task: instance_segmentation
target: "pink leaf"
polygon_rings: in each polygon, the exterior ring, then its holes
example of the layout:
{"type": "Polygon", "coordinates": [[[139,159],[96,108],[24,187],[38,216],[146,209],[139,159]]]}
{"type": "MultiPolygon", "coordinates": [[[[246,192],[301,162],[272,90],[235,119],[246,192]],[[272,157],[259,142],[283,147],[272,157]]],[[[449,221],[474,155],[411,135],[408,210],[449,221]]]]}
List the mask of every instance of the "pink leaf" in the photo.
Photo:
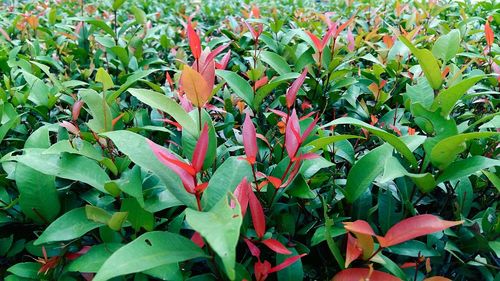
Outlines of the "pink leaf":
{"type": "Polygon", "coordinates": [[[267,76],[264,76],[264,77],[255,82],[255,88],[256,90],[263,86],[267,84],[268,80],[267,76]]]}
{"type": "Polygon", "coordinates": [[[301,139],[299,122],[295,109],[294,109],[286,125],[285,135],[286,139],[285,143],[286,149],[290,159],[294,158],[300,146],[301,139]]]}
{"type": "MultiPolygon", "coordinates": [[[[249,201],[249,192],[252,192],[251,187],[245,176],[240,183],[239,183],[234,192],[234,196],[237,198],[238,202],[240,205],[242,215],[243,217],[246,213],[248,207],[249,201]]],[[[235,207],[235,203],[231,203],[231,208],[235,207]]]]}
{"type": "Polygon", "coordinates": [[[249,115],[250,114],[246,114],[245,120],[243,126],[243,140],[244,148],[247,159],[252,166],[255,163],[257,155],[258,150],[256,138],[256,130],[254,125],[249,115]]]}
{"type": "Polygon", "coordinates": [[[282,244],[277,240],[270,238],[272,239],[267,239],[260,242],[262,243],[275,252],[279,254],[282,254],[289,255],[293,253],[289,250],[282,244]]]}
{"type": "Polygon", "coordinates": [[[421,236],[444,230],[446,229],[463,223],[463,221],[449,221],[443,220],[433,215],[425,214],[408,218],[396,224],[388,230],[384,237],[377,237],[381,247],[389,247],[415,238],[421,236]]]}
{"type": "Polygon", "coordinates": [[[260,202],[256,196],[255,195],[253,191],[250,191],[248,195],[249,195],[249,204],[254,228],[258,237],[261,238],[263,237],[266,231],[265,217],[263,209],[260,202]]]}
{"type": "Polygon", "coordinates": [[[371,270],[367,268],[352,268],[346,269],[338,273],[333,277],[332,281],[358,281],[362,280],[379,281],[400,281],[401,279],[387,273],[375,270],[371,270]]]}
{"type": "Polygon", "coordinates": [[[202,169],[206,154],[208,147],[208,126],[206,122],[201,132],[193,153],[192,161],[192,165],[196,172],[200,172],[202,169]]]}
{"type": "Polygon", "coordinates": [[[229,50],[223,57],[220,62],[220,64],[216,64],[216,68],[219,69],[226,69],[228,63],[231,57],[231,50],[229,50]]]}
{"type": "Polygon", "coordinates": [[[306,129],[301,137],[301,143],[306,140],[306,139],[312,131],[317,123],[319,119],[319,115],[317,115],[313,121],[306,129]]]}
{"type": "Polygon", "coordinates": [[[354,51],[355,47],[355,42],[353,34],[351,29],[349,27],[347,34],[348,48],[350,52],[354,51]]]}
{"type": "Polygon", "coordinates": [[[246,238],[244,238],[244,241],[249,249],[252,255],[258,258],[260,257],[260,249],[248,239],[246,238]]]}
{"type": "Polygon", "coordinates": [[[74,125],[71,123],[66,121],[62,121],[59,125],[65,128],[70,132],[75,135],[79,135],[80,134],[80,130],[74,125]]]}
{"type": "Polygon", "coordinates": [[[304,82],[307,74],[307,68],[304,68],[304,69],[301,74],[292,84],[288,89],[287,93],[286,94],[286,99],[287,107],[290,109],[293,105],[295,102],[297,93],[304,82]]]}
{"type": "Polygon", "coordinates": [[[79,100],[75,102],[72,107],[72,120],[75,121],[77,120],[80,114],[81,109],[84,103],[84,101],[83,100],[79,100]]]}
{"type": "Polygon", "coordinates": [[[269,273],[277,272],[289,266],[299,260],[299,259],[308,254],[302,254],[300,255],[294,256],[286,259],[280,264],[270,269],[269,273]]]}
{"type": "Polygon", "coordinates": [[[254,264],[254,272],[256,280],[257,281],[264,281],[267,277],[270,272],[271,268],[271,264],[267,261],[261,262],[259,261],[254,264]]]}
{"type": "Polygon", "coordinates": [[[205,244],[203,239],[199,232],[195,232],[191,238],[191,241],[196,244],[199,248],[203,248],[205,244]]]}
{"type": "Polygon", "coordinates": [[[344,228],[348,231],[354,233],[366,234],[367,235],[375,236],[375,234],[373,230],[369,224],[366,221],[362,220],[357,220],[353,222],[344,222],[344,228]]]}
{"type": "Polygon", "coordinates": [[[182,181],[183,185],[187,192],[195,194],[195,186],[196,184],[193,177],[192,173],[194,170],[191,166],[181,161],[177,160],[176,156],[164,148],[160,146],[149,140],[148,139],[148,143],[152,151],[159,161],[176,173],[182,181]],[[189,170],[190,167],[193,171],[189,170]]]}
{"type": "Polygon", "coordinates": [[[206,61],[210,61],[214,60],[216,56],[228,47],[229,47],[229,44],[225,44],[218,47],[211,52],[209,54],[206,59],[206,61]]]}

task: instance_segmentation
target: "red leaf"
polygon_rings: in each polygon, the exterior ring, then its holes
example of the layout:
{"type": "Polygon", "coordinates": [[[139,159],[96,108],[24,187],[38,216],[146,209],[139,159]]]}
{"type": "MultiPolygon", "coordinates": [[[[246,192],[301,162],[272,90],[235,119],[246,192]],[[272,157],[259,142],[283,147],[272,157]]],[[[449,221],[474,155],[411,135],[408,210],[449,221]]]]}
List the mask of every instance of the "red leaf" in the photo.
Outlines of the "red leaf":
{"type": "Polygon", "coordinates": [[[282,180],[273,176],[268,176],[267,179],[275,188],[279,188],[282,182],[280,181],[282,180]]]}
{"type": "Polygon", "coordinates": [[[400,267],[401,268],[414,268],[418,265],[417,264],[416,262],[407,262],[403,263],[400,267]]]}
{"type": "Polygon", "coordinates": [[[266,231],[265,218],[264,212],[260,202],[256,196],[255,195],[253,191],[250,191],[248,195],[249,195],[249,204],[254,228],[258,237],[261,238],[263,237],[266,231]]]}
{"type": "Polygon", "coordinates": [[[353,21],[354,21],[354,14],[350,19],[341,25],[340,26],[336,31],[335,33],[335,37],[337,37],[340,33],[341,32],[353,21]]]}
{"type": "Polygon", "coordinates": [[[301,165],[300,158],[301,157],[297,158],[299,159],[295,158],[291,160],[295,162],[294,166],[287,179],[280,187],[281,188],[283,188],[289,185],[298,173],[299,170],[301,165]]]}
{"type": "Polygon", "coordinates": [[[225,44],[218,47],[209,53],[206,59],[207,62],[210,61],[214,60],[216,56],[228,47],[229,47],[229,44],[225,44]]]}
{"type": "Polygon", "coordinates": [[[486,23],[484,29],[487,44],[490,48],[492,46],[494,39],[494,34],[492,29],[488,20],[486,20],[486,23]]]}
{"type": "Polygon", "coordinates": [[[287,116],[287,114],[279,110],[271,109],[268,110],[279,116],[283,118],[286,118],[287,116]]]}
{"type": "Polygon", "coordinates": [[[288,89],[286,94],[286,98],[287,108],[291,108],[295,102],[298,91],[304,82],[307,74],[307,68],[304,68],[301,74],[292,84],[288,89]]]}
{"type": "Polygon", "coordinates": [[[164,148],[160,146],[149,140],[148,139],[148,143],[151,149],[159,161],[168,167],[178,175],[182,182],[185,189],[190,193],[195,194],[195,183],[192,172],[195,170],[189,165],[181,161],[177,160],[176,156],[164,148]]]}
{"type": "Polygon", "coordinates": [[[191,240],[192,242],[196,244],[199,248],[203,248],[205,244],[203,239],[199,232],[196,232],[192,235],[191,240]]]}
{"type": "Polygon", "coordinates": [[[319,115],[316,115],[316,116],[313,121],[306,129],[301,137],[301,143],[306,140],[306,139],[312,131],[317,123],[319,119],[319,115]]]}
{"type": "MultiPolygon", "coordinates": [[[[234,192],[234,196],[237,198],[238,202],[240,205],[242,215],[243,217],[246,213],[248,207],[249,201],[249,192],[252,192],[251,189],[249,182],[248,182],[246,177],[244,177],[240,183],[239,183],[234,192]]],[[[235,208],[234,204],[235,203],[231,204],[231,208],[235,208]]]]}
{"type": "Polygon", "coordinates": [[[196,173],[201,171],[202,169],[206,154],[208,147],[208,127],[207,123],[205,123],[201,132],[193,153],[192,162],[192,166],[196,172],[196,173]]]}
{"type": "Polygon", "coordinates": [[[254,125],[249,115],[250,114],[246,114],[245,120],[243,126],[242,132],[243,136],[243,143],[246,156],[249,163],[253,165],[255,163],[258,150],[256,138],[256,130],[254,125]]]}
{"type": "Polygon", "coordinates": [[[308,254],[302,254],[300,255],[294,256],[286,259],[280,264],[270,269],[269,273],[277,272],[289,266],[299,260],[299,259],[308,254]]]}
{"type": "Polygon", "coordinates": [[[244,238],[244,241],[249,249],[252,255],[258,258],[260,257],[260,249],[248,239],[246,238],[244,238]]]}
{"type": "Polygon", "coordinates": [[[348,231],[354,233],[359,233],[368,235],[375,236],[375,234],[373,230],[369,224],[366,221],[362,220],[357,220],[354,222],[344,222],[344,228],[348,231]]]}
{"type": "Polygon", "coordinates": [[[289,250],[282,244],[277,240],[271,238],[261,241],[261,243],[262,243],[275,252],[279,254],[282,254],[289,255],[293,253],[289,250]]]}
{"type": "Polygon", "coordinates": [[[268,80],[267,76],[264,76],[264,77],[255,82],[255,88],[256,90],[263,86],[267,84],[268,80]]]}
{"type": "Polygon", "coordinates": [[[357,239],[353,237],[350,233],[348,233],[348,237],[346,253],[345,267],[347,268],[351,262],[357,259],[362,253],[362,249],[360,249],[357,245],[357,239]]]}
{"type": "Polygon", "coordinates": [[[290,159],[294,158],[300,146],[301,139],[299,122],[295,109],[293,109],[292,113],[286,124],[285,137],[286,137],[285,146],[290,159]]]}
{"type": "Polygon", "coordinates": [[[199,37],[193,27],[190,18],[188,21],[187,27],[187,31],[189,43],[192,53],[196,60],[200,59],[201,51],[201,42],[199,37]]]}
{"type": "Polygon", "coordinates": [[[440,231],[463,223],[463,221],[450,221],[442,220],[434,215],[426,214],[412,217],[399,222],[389,229],[384,237],[377,237],[381,247],[389,247],[418,237],[440,231]]]}
{"type": "Polygon", "coordinates": [[[371,271],[367,268],[352,268],[346,269],[338,273],[333,277],[332,281],[358,281],[362,280],[379,281],[400,281],[401,279],[387,273],[375,270],[371,271]]]}
{"type": "Polygon", "coordinates": [[[306,31],[307,34],[313,42],[318,52],[322,52],[323,50],[323,45],[321,41],[320,41],[318,37],[309,31],[306,31]]]}
{"type": "Polygon", "coordinates": [[[261,262],[259,261],[254,264],[254,272],[256,279],[256,281],[264,281],[267,277],[270,272],[271,268],[271,264],[267,261],[261,262]]]}

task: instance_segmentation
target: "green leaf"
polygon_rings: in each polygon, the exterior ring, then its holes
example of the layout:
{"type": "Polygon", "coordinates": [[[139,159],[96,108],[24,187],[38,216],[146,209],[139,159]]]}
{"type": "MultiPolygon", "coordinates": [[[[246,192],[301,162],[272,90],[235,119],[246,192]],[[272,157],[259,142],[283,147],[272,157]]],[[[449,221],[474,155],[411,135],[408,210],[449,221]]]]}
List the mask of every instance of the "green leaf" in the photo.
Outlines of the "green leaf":
{"type": "Polygon", "coordinates": [[[143,234],[133,241],[114,252],[103,264],[93,279],[95,281],[103,281],[108,280],[114,277],[132,273],[140,272],[166,264],[174,263],[205,256],[202,250],[196,245],[188,239],[179,235],[167,232],[156,231],[143,234]]]}
{"type": "MultiPolygon", "coordinates": [[[[301,258],[289,266],[277,272],[277,276],[279,281],[302,281],[304,278],[304,272],[301,258]]],[[[288,248],[292,253],[291,255],[287,255],[279,254],[276,255],[276,264],[280,264],[290,257],[300,255],[295,248],[288,248]]]]}
{"type": "Polygon", "coordinates": [[[418,257],[420,252],[421,256],[429,257],[440,256],[440,253],[436,250],[428,246],[424,243],[420,241],[414,240],[410,240],[397,245],[392,246],[386,249],[390,252],[399,255],[407,256],[412,257],[418,257]]]}
{"type": "Polygon", "coordinates": [[[221,259],[224,265],[225,270],[230,280],[235,280],[235,270],[236,248],[240,233],[240,229],[242,222],[241,210],[239,204],[234,204],[237,206],[233,209],[228,205],[227,195],[222,199],[208,212],[200,212],[190,209],[186,209],[186,220],[188,224],[202,236],[221,259]]]}
{"type": "Polygon", "coordinates": [[[438,62],[434,56],[429,50],[425,49],[419,49],[414,46],[410,41],[403,36],[398,37],[411,51],[417,58],[420,65],[429,83],[434,90],[440,89],[442,83],[442,79],[440,70],[438,62]]]}
{"type": "Polygon", "coordinates": [[[2,125],[0,127],[0,144],[10,129],[15,125],[16,125],[19,118],[20,117],[15,117],[17,118],[12,118],[8,121],[2,125]]]}
{"type": "Polygon", "coordinates": [[[412,166],[417,167],[417,162],[415,157],[413,154],[403,141],[397,137],[381,129],[368,124],[362,121],[349,117],[343,117],[337,119],[322,126],[322,128],[327,127],[334,125],[346,124],[353,125],[364,128],[374,135],[378,136],[385,141],[390,144],[408,160],[412,166]]]}
{"type": "Polygon", "coordinates": [[[127,219],[132,225],[135,231],[139,231],[141,227],[148,231],[152,231],[154,228],[154,223],[155,219],[152,213],[145,210],[139,204],[136,199],[132,198],[124,198],[122,202],[120,211],[128,213],[127,219]]]}
{"type": "Polygon", "coordinates": [[[19,263],[15,264],[7,269],[7,271],[20,277],[27,278],[38,279],[38,272],[41,268],[41,264],[36,262],[22,262],[24,263],[19,263]]]}
{"type": "Polygon", "coordinates": [[[102,83],[103,87],[103,91],[105,91],[113,87],[114,85],[114,84],[110,75],[109,75],[102,67],[98,69],[96,74],[95,81],[98,82],[102,83]]]}
{"type": "Polygon", "coordinates": [[[60,155],[48,154],[43,154],[33,151],[29,151],[28,153],[16,157],[15,160],[35,170],[44,174],[72,180],[80,181],[88,184],[102,192],[107,193],[104,188],[104,184],[111,179],[104,170],[94,161],[82,156],[73,155],[64,153],[60,155]],[[86,167],[83,170],[82,167],[86,167]]]}
{"type": "Polygon", "coordinates": [[[492,159],[486,157],[480,156],[473,156],[465,159],[456,161],[450,164],[437,179],[438,183],[455,180],[464,177],[468,176],[483,169],[496,166],[500,166],[500,160],[492,159]]]}
{"type": "Polygon", "coordinates": [[[262,61],[270,65],[278,74],[282,75],[288,73],[292,72],[291,71],[290,67],[284,58],[275,53],[268,51],[262,51],[260,57],[262,61]]]}
{"type": "Polygon", "coordinates": [[[147,142],[147,139],[142,136],[129,131],[120,131],[107,132],[103,135],[111,139],[119,151],[126,155],[135,163],[141,167],[152,172],[158,176],[165,185],[168,190],[180,201],[184,204],[190,207],[196,208],[196,202],[194,196],[186,192],[178,176],[171,170],[167,168],[158,160],[151,150],[147,142]]]}
{"type": "Polygon", "coordinates": [[[118,90],[117,90],[112,93],[108,93],[106,99],[109,105],[110,104],[114,101],[114,100],[120,96],[120,94],[126,90],[135,83],[145,77],[155,72],[159,71],[159,69],[151,69],[147,70],[139,70],[135,72],[131,75],[127,77],[126,81],[120,86],[118,90]]]}
{"type": "Polygon", "coordinates": [[[323,137],[316,139],[306,144],[305,146],[311,146],[314,148],[309,152],[314,152],[323,149],[327,146],[336,142],[339,141],[356,138],[361,139],[364,137],[353,135],[334,135],[336,136],[331,136],[323,137]]]}
{"type": "Polygon", "coordinates": [[[91,24],[91,25],[101,29],[114,38],[116,37],[116,35],[112,28],[108,25],[102,20],[91,18],[75,18],[75,20],[79,21],[83,21],[88,23],[91,24]]]}
{"type": "Polygon", "coordinates": [[[85,103],[88,107],[93,118],[89,121],[87,123],[90,129],[97,133],[100,133],[108,131],[112,129],[112,115],[110,109],[108,105],[101,95],[100,95],[95,91],[90,89],[86,89],[79,92],[85,103]]]}
{"type": "Polygon", "coordinates": [[[352,203],[364,193],[369,186],[370,186],[377,176],[381,174],[384,168],[380,163],[385,161],[388,157],[392,156],[393,149],[390,145],[385,144],[369,152],[355,163],[349,172],[347,179],[346,186],[344,190],[344,194],[348,202],[352,203]]]}
{"type": "Polygon", "coordinates": [[[433,148],[431,152],[430,157],[432,164],[442,170],[446,168],[450,163],[454,161],[457,155],[465,150],[466,148],[465,142],[470,140],[477,139],[486,138],[500,135],[500,133],[496,132],[475,132],[471,133],[461,134],[445,138],[438,142],[433,148]]]}
{"type": "Polygon", "coordinates": [[[117,10],[122,6],[125,1],[126,0],[114,0],[112,5],[112,9],[116,11],[117,10]]]}
{"type": "Polygon", "coordinates": [[[249,83],[241,77],[236,73],[231,71],[220,70],[216,70],[216,74],[220,77],[225,80],[228,85],[234,92],[238,96],[244,100],[249,106],[253,107],[253,101],[254,97],[253,90],[249,83]]]}
{"type": "Polygon", "coordinates": [[[113,253],[124,245],[117,243],[103,243],[91,247],[88,252],[78,258],[69,264],[67,268],[68,271],[77,272],[86,272],[93,273],[97,272],[102,265],[111,255],[113,253]]]}
{"type": "Polygon", "coordinates": [[[87,219],[85,208],[77,208],[67,212],[61,216],[47,227],[43,233],[38,238],[33,244],[38,245],[45,243],[60,241],[66,241],[81,237],[88,232],[103,225],[102,223],[98,223],[87,219]]]}
{"type": "Polygon", "coordinates": [[[435,99],[431,107],[431,110],[434,111],[438,108],[441,108],[441,114],[446,117],[450,114],[454,106],[467,91],[470,88],[476,84],[476,83],[485,78],[484,74],[479,76],[476,76],[467,78],[452,86],[440,92],[438,96],[435,99]]]}
{"type": "Polygon", "coordinates": [[[287,73],[273,79],[258,89],[253,101],[253,107],[258,111],[260,105],[264,99],[266,97],[275,89],[282,84],[290,80],[298,78],[301,74],[294,72],[290,72],[292,73],[287,73]]]}
{"type": "Polygon", "coordinates": [[[56,217],[60,210],[60,204],[55,182],[55,177],[41,173],[20,163],[16,164],[15,177],[16,185],[19,192],[19,202],[22,212],[28,217],[39,223],[43,223],[52,221],[56,217]]]}
{"type": "Polygon", "coordinates": [[[202,205],[204,209],[209,210],[224,198],[228,192],[233,192],[244,177],[247,177],[247,180],[253,181],[253,176],[251,168],[247,161],[239,157],[233,156],[224,161],[217,169],[210,180],[208,186],[203,195],[202,200],[202,205]]]}
{"type": "Polygon", "coordinates": [[[446,62],[454,58],[458,51],[460,46],[461,37],[459,29],[453,29],[449,33],[438,38],[434,44],[432,50],[433,55],[438,58],[446,62]]]}
{"type": "Polygon", "coordinates": [[[189,131],[193,135],[199,135],[198,128],[195,122],[183,108],[176,102],[172,99],[162,94],[150,90],[140,89],[134,89],[132,88],[127,91],[142,102],[154,108],[162,111],[170,115],[181,125],[183,129],[189,131]]]}

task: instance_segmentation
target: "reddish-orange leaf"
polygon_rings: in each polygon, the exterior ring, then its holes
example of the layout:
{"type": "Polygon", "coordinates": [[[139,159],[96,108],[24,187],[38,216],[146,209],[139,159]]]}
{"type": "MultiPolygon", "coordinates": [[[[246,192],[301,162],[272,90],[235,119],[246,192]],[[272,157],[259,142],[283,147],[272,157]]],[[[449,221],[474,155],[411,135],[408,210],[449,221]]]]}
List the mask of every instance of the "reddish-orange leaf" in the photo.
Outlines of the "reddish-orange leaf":
{"type": "Polygon", "coordinates": [[[440,276],[435,276],[433,277],[427,278],[422,281],[451,281],[453,280],[440,276]]]}
{"type": "Polygon", "coordinates": [[[282,244],[277,240],[271,238],[269,239],[268,239],[261,241],[262,243],[275,252],[281,254],[290,255],[292,252],[289,250],[282,244]]]}
{"type": "Polygon", "coordinates": [[[212,90],[201,74],[194,70],[190,66],[184,65],[182,72],[181,79],[181,83],[187,97],[192,104],[198,107],[201,107],[210,99],[212,90]]]}
{"type": "Polygon", "coordinates": [[[347,268],[351,262],[355,260],[361,255],[362,251],[357,245],[357,239],[353,237],[350,233],[348,233],[348,237],[346,253],[345,267],[347,268]]]}
{"type": "Polygon", "coordinates": [[[362,280],[379,281],[400,281],[401,279],[387,273],[375,270],[371,270],[367,268],[352,268],[346,269],[338,273],[333,277],[332,281],[358,281],[362,280]]]}
{"type": "Polygon", "coordinates": [[[193,54],[193,55],[197,61],[198,60],[201,54],[201,50],[202,50],[201,46],[201,42],[199,37],[193,27],[190,19],[189,18],[187,25],[187,33],[190,47],[193,54]]]}
{"type": "Polygon", "coordinates": [[[322,52],[323,51],[323,47],[322,43],[317,36],[310,32],[311,31],[306,31],[307,35],[310,37],[314,44],[318,52],[322,52]]]}
{"type": "Polygon", "coordinates": [[[248,195],[249,195],[249,203],[251,214],[253,225],[255,230],[258,237],[261,238],[263,237],[266,231],[265,218],[264,212],[261,204],[259,200],[251,190],[248,195]]]}
{"type": "Polygon", "coordinates": [[[348,231],[354,233],[358,233],[375,236],[373,235],[376,235],[371,227],[366,221],[362,220],[357,220],[354,222],[344,222],[344,228],[348,231]]]}
{"type": "Polygon", "coordinates": [[[404,220],[398,223],[389,229],[384,237],[377,236],[378,241],[382,247],[389,247],[418,237],[440,231],[463,223],[463,221],[450,221],[442,220],[434,215],[426,214],[412,217],[404,220]]]}
{"type": "Polygon", "coordinates": [[[484,29],[487,44],[490,48],[492,46],[494,39],[494,34],[492,29],[488,20],[487,19],[484,29]]]}
{"type": "Polygon", "coordinates": [[[268,80],[268,78],[269,77],[265,76],[264,77],[260,79],[255,82],[255,88],[256,90],[263,86],[267,84],[268,80]]]}
{"type": "Polygon", "coordinates": [[[276,266],[271,268],[269,271],[269,273],[277,272],[289,266],[299,260],[299,259],[308,254],[302,254],[300,255],[295,256],[285,259],[283,262],[276,266]]]}

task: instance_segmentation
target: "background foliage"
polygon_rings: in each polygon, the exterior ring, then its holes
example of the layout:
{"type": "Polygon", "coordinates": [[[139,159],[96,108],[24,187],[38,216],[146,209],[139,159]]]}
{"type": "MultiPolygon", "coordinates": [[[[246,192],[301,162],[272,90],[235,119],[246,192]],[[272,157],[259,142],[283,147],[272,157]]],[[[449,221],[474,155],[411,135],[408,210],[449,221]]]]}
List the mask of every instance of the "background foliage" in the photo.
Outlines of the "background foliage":
{"type": "Polygon", "coordinates": [[[500,48],[498,44],[500,5],[497,1],[475,3],[447,1],[241,1],[115,1],[28,1],[3,4],[0,9],[0,274],[4,280],[225,280],[359,280],[370,276],[372,280],[499,280],[500,248],[498,129],[498,96],[500,89],[500,48]]]}

